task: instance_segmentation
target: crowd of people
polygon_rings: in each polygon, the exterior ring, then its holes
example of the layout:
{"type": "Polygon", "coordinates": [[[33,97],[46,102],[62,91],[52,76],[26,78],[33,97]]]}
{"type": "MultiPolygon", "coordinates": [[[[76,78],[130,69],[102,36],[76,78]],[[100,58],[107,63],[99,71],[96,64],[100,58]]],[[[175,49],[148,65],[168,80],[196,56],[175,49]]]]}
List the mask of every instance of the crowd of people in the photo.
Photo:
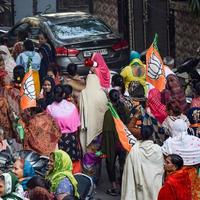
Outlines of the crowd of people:
{"type": "Polygon", "coordinates": [[[67,75],[61,75],[55,61],[55,52],[44,32],[39,34],[39,47],[36,51],[34,44],[25,32],[18,32],[18,40],[11,50],[4,41],[0,46],[0,151],[4,151],[10,148],[9,140],[13,140],[15,151],[30,150],[49,157],[48,170],[42,177],[38,175],[29,161],[20,157],[16,159],[11,171],[0,173],[0,199],[61,200],[79,198],[78,187],[74,174],[83,173],[91,177],[97,187],[101,176],[102,160],[105,159],[105,164],[111,187],[105,191],[108,195],[121,196],[121,200],[200,200],[200,194],[200,81],[195,85],[192,103],[187,103],[185,93],[177,76],[169,67],[165,65],[165,89],[161,91],[146,81],[146,67],[145,60],[141,60],[139,52],[131,51],[130,64],[122,69],[122,71],[111,76],[109,69],[101,54],[95,53],[89,58],[85,60],[85,66],[89,68],[89,74],[82,78],[78,73],[77,65],[71,62],[67,67],[67,75]],[[20,103],[22,82],[25,75],[32,68],[33,83],[35,91],[32,91],[36,97],[36,106],[22,109],[20,103]],[[128,152],[121,141],[114,116],[119,116],[120,122],[134,139],[133,147],[128,152]],[[20,126],[24,135],[16,131],[16,126],[20,126]]]}

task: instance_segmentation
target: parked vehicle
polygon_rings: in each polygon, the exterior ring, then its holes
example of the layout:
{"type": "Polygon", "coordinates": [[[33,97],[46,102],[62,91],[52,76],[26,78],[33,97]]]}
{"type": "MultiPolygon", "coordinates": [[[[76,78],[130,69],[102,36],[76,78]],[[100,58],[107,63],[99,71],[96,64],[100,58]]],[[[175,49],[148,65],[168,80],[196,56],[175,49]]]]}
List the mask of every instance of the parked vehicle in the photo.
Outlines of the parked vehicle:
{"type": "Polygon", "coordinates": [[[92,178],[85,174],[81,173],[78,173],[74,174],[74,176],[78,183],[78,192],[80,196],[79,199],[82,200],[91,200],[95,198],[93,198],[94,188],[94,184],[92,178]]]}
{"type": "Polygon", "coordinates": [[[101,53],[104,57],[110,69],[115,71],[119,71],[121,67],[126,65],[129,60],[129,53],[128,42],[121,39],[119,35],[115,34],[104,22],[89,14],[82,12],[68,12],[64,13],[43,14],[31,17],[24,18],[20,21],[10,30],[3,37],[7,37],[9,42],[8,45],[11,46],[15,43],[18,31],[23,30],[29,32],[30,37],[34,42],[38,43],[38,34],[40,30],[46,33],[53,46],[55,47],[57,64],[59,65],[62,72],[65,72],[68,64],[72,62],[78,65],[79,72],[85,73],[88,69],[84,67],[84,62],[85,58],[89,57],[95,52],[101,53]]]}
{"type": "Polygon", "coordinates": [[[186,96],[191,97],[193,93],[195,84],[200,81],[200,73],[199,69],[200,57],[200,48],[198,48],[196,53],[198,53],[193,57],[188,58],[179,66],[178,66],[176,71],[175,72],[177,75],[182,81],[182,83],[186,92],[186,96]],[[186,75],[181,75],[184,74],[186,75]]]}
{"type": "Polygon", "coordinates": [[[12,27],[0,27],[0,37],[6,34],[11,28],[12,27]]]}

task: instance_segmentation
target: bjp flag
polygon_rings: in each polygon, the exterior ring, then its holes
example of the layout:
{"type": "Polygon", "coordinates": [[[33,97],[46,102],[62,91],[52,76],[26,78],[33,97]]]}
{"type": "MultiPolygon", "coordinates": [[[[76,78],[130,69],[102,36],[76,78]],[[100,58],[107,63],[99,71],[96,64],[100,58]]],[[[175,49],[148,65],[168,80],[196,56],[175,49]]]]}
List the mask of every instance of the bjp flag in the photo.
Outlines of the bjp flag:
{"type": "Polygon", "coordinates": [[[146,58],[146,81],[150,83],[156,88],[160,91],[161,91],[165,88],[165,84],[166,80],[165,81],[164,67],[162,59],[158,51],[157,42],[157,33],[154,38],[154,40],[152,44],[148,50],[147,49],[146,58]]]}
{"type": "Polygon", "coordinates": [[[34,82],[33,77],[32,70],[30,67],[28,71],[25,75],[22,82],[20,92],[20,106],[21,110],[24,110],[31,107],[36,107],[36,96],[34,82]]]}
{"type": "Polygon", "coordinates": [[[130,152],[131,148],[133,147],[137,140],[130,132],[123,122],[121,120],[115,109],[111,103],[108,103],[108,107],[112,115],[114,122],[115,126],[118,136],[120,142],[123,148],[128,152],[130,152]]]}

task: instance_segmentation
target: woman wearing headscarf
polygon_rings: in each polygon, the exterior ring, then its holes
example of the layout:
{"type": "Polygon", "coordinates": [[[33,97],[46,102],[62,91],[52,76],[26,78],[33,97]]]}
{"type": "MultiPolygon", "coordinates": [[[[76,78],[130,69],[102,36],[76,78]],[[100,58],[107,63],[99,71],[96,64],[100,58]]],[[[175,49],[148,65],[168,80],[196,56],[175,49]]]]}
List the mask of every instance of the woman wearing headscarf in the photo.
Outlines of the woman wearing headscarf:
{"type": "Polygon", "coordinates": [[[57,123],[59,127],[61,133],[61,137],[59,143],[58,142],[59,148],[60,149],[61,149],[67,152],[70,156],[73,162],[73,172],[81,172],[80,151],[80,149],[78,135],[80,124],[80,118],[77,107],[71,102],[67,101],[64,97],[64,91],[62,86],[61,85],[57,85],[54,89],[54,94],[55,96],[54,101],[51,105],[47,106],[47,113],[49,113],[57,123]]]}
{"type": "Polygon", "coordinates": [[[32,108],[24,110],[22,114],[22,120],[24,123],[24,127],[25,137],[23,143],[25,151],[26,150],[31,150],[43,155],[48,155],[57,148],[57,146],[60,136],[60,131],[56,123],[52,117],[46,112],[44,110],[42,113],[40,109],[36,107],[37,108],[32,108]]]}
{"type": "Polygon", "coordinates": [[[159,200],[192,200],[191,184],[188,173],[187,172],[183,170],[183,160],[179,155],[173,154],[171,154],[167,156],[164,163],[164,166],[166,174],[166,178],[164,184],[159,192],[158,199],[159,200]]]}
{"type": "Polygon", "coordinates": [[[166,105],[170,99],[174,99],[179,103],[180,107],[182,113],[185,113],[187,111],[188,107],[186,100],[185,94],[183,88],[181,86],[180,81],[179,81],[177,76],[173,74],[171,74],[167,76],[166,81],[167,81],[166,84],[165,89],[162,93],[162,102],[166,105]]]}
{"type": "Polygon", "coordinates": [[[145,72],[145,66],[140,59],[136,58],[132,60],[129,65],[122,69],[121,73],[119,74],[123,77],[125,85],[125,88],[128,89],[128,87],[131,81],[137,81],[141,83],[145,90],[145,94],[147,89],[146,87],[145,72]]]}
{"type": "Polygon", "coordinates": [[[166,108],[168,116],[165,119],[162,124],[162,126],[164,129],[164,133],[169,136],[172,136],[174,122],[178,119],[183,119],[187,127],[189,128],[190,124],[189,120],[188,120],[187,116],[182,113],[181,110],[179,103],[176,99],[172,99],[167,103],[166,108]]]}
{"type": "Polygon", "coordinates": [[[96,74],[99,79],[101,87],[105,89],[111,88],[110,87],[110,72],[108,67],[103,57],[100,53],[94,53],[91,58],[90,60],[90,58],[85,61],[85,65],[91,67],[90,70],[92,72],[96,74]]]}
{"type": "Polygon", "coordinates": [[[184,162],[184,170],[188,172],[192,185],[192,191],[193,199],[198,199],[198,195],[200,191],[200,177],[198,177],[198,173],[196,168],[200,163],[200,139],[194,136],[188,135],[186,123],[181,119],[177,119],[174,123],[172,129],[172,137],[170,137],[166,140],[161,148],[164,155],[175,154],[176,154],[182,157],[184,162]]]}
{"type": "Polygon", "coordinates": [[[139,53],[136,51],[132,50],[130,53],[130,62],[131,64],[132,60],[137,59],[135,58],[140,59],[140,53],[139,53]]]}
{"type": "Polygon", "coordinates": [[[5,70],[6,70],[11,80],[13,77],[13,70],[16,65],[16,64],[7,47],[8,46],[2,45],[0,45],[0,54],[2,57],[4,61],[5,66],[5,70]]]}
{"type": "Polygon", "coordinates": [[[20,184],[19,185],[18,178],[11,172],[7,173],[5,173],[1,174],[0,179],[0,200],[23,200],[24,198],[23,191],[24,193],[23,188],[20,184]]]}
{"type": "Polygon", "coordinates": [[[163,103],[162,105],[161,98],[161,94],[159,90],[155,88],[154,88],[149,91],[148,96],[147,105],[150,110],[149,110],[152,115],[160,122],[158,123],[162,123],[165,120],[167,116],[166,107],[163,103]]]}
{"type": "Polygon", "coordinates": [[[46,110],[47,106],[53,103],[54,99],[54,92],[55,82],[53,78],[47,76],[45,77],[44,77],[42,85],[42,90],[41,90],[39,95],[38,98],[37,103],[39,107],[43,110],[46,110]]]}
{"type": "Polygon", "coordinates": [[[19,180],[19,182],[22,186],[25,192],[26,189],[27,191],[27,183],[35,174],[35,172],[31,164],[28,160],[18,159],[17,159],[14,164],[13,167],[13,172],[17,177],[19,180]]]}
{"type": "Polygon", "coordinates": [[[96,74],[90,74],[87,76],[86,83],[86,88],[81,92],[80,99],[80,103],[81,125],[81,129],[80,136],[82,148],[85,155],[84,156],[83,161],[83,165],[85,169],[89,174],[94,175],[95,173],[95,169],[94,171],[95,165],[99,163],[99,158],[95,153],[100,149],[101,139],[101,134],[102,132],[104,115],[107,109],[107,102],[108,102],[106,94],[103,90],[100,84],[100,82],[96,74]]]}
{"type": "Polygon", "coordinates": [[[33,72],[33,78],[35,87],[36,95],[37,97],[40,91],[40,80],[39,73],[41,61],[41,57],[40,57],[39,53],[36,52],[32,40],[25,40],[24,43],[24,51],[18,55],[17,59],[16,60],[17,65],[22,65],[24,68],[25,72],[27,72],[30,66],[32,68],[33,72]]]}
{"type": "Polygon", "coordinates": [[[68,154],[65,152],[61,150],[54,151],[56,152],[51,153],[49,163],[49,169],[48,173],[46,177],[51,183],[51,189],[50,189],[55,195],[57,199],[61,199],[66,196],[68,195],[69,196],[71,195],[78,198],[79,196],[77,189],[77,184],[78,184],[72,173],[72,162],[68,154]]]}
{"type": "Polygon", "coordinates": [[[123,173],[122,182],[121,200],[128,200],[132,199],[137,200],[157,200],[158,194],[160,189],[162,185],[163,169],[163,155],[160,146],[156,144],[150,139],[153,133],[153,128],[150,126],[146,126],[142,125],[141,132],[141,140],[137,141],[129,153],[126,160],[123,173]]]}

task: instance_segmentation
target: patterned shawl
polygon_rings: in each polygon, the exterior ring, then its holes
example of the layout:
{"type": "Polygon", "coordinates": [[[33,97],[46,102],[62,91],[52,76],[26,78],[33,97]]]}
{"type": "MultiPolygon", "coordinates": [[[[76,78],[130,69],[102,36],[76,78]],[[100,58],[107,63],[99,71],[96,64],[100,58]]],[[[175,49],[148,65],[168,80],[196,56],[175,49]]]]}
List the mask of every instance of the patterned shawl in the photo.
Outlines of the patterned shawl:
{"type": "Polygon", "coordinates": [[[168,76],[166,80],[167,80],[167,81],[165,90],[170,92],[170,97],[176,99],[178,101],[182,112],[185,113],[188,107],[186,100],[185,94],[183,88],[182,88],[180,83],[179,80],[176,75],[172,74],[171,74],[169,75],[168,76]]]}
{"type": "Polygon", "coordinates": [[[154,88],[150,90],[148,96],[148,107],[149,107],[151,112],[156,119],[161,123],[164,121],[167,116],[166,108],[165,105],[161,103],[161,94],[159,90],[155,88],[154,88]]]}

